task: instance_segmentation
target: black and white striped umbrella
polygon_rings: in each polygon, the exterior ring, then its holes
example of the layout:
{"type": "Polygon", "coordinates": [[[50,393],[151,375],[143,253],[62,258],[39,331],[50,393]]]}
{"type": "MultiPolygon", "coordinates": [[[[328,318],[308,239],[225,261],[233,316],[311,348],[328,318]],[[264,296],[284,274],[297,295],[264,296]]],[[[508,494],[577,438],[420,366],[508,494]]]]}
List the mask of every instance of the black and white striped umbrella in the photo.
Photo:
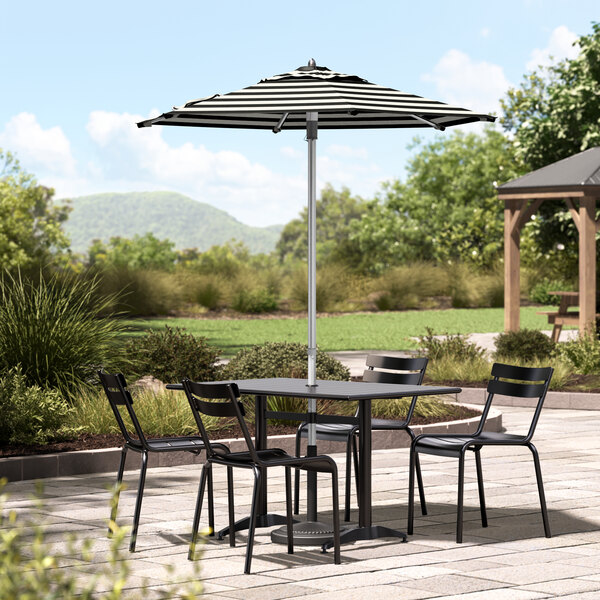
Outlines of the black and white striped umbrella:
{"type": "MultiPolygon", "coordinates": [[[[309,64],[293,71],[261,80],[258,84],[223,95],[218,94],[189,102],[157,117],[139,122],[137,127],[147,127],[155,125],[255,129],[267,129],[277,133],[283,130],[307,130],[308,148],[308,385],[316,386],[316,142],[318,129],[423,128],[434,128],[443,131],[446,127],[481,121],[493,122],[494,117],[389,88],[376,85],[356,76],[343,74],[318,66],[312,58],[309,64]]],[[[309,427],[309,444],[313,437],[309,427]]]]}
{"type": "Polygon", "coordinates": [[[308,66],[262,80],[257,84],[234,92],[193,100],[158,117],[138,123],[139,128],[154,125],[261,129],[277,130],[306,130],[306,113],[318,112],[318,129],[352,129],[433,127],[442,131],[445,127],[480,121],[494,121],[494,117],[374,84],[357,76],[347,75],[314,65],[311,61],[308,66]]]}

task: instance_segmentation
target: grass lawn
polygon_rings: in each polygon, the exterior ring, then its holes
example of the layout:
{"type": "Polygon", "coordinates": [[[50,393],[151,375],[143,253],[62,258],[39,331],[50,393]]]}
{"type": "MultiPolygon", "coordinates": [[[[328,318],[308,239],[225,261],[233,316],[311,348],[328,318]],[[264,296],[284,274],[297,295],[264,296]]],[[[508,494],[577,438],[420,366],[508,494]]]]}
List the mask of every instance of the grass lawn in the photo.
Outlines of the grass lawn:
{"type": "MultiPolygon", "coordinates": [[[[418,344],[410,338],[425,334],[426,327],[430,327],[436,334],[451,333],[473,333],[498,332],[504,330],[504,308],[483,308],[370,313],[319,317],[317,321],[317,336],[319,347],[326,351],[361,350],[402,350],[416,348],[418,344]]],[[[132,319],[128,321],[132,335],[139,335],[149,329],[161,329],[166,325],[183,328],[194,335],[206,337],[210,344],[221,348],[225,357],[233,356],[240,349],[268,341],[283,341],[307,343],[307,318],[239,319],[232,320],[226,319],[157,318],[153,319],[132,319]]],[[[537,315],[535,311],[552,309],[556,307],[522,307],[521,312],[521,327],[532,329],[550,329],[545,315],[537,315]]]]}

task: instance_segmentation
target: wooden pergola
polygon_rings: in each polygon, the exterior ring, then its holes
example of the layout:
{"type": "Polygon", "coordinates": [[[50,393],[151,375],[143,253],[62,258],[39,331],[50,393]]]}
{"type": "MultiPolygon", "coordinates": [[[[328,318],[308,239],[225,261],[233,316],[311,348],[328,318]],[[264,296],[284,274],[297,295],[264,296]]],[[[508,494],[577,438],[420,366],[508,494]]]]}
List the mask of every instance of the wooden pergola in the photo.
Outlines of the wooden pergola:
{"type": "Polygon", "coordinates": [[[594,325],[596,314],[596,234],[600,227],[600,221],[595,221],[596,201],[600,196],[600,147],[594,147],[576,155],[556,162],[499,186],[498,197],[504,200],[505,213],[504,239],[505,273],[505,331],[518,330],[520,325],[520,231],[545,200],[565,200],[579,233],[579,329],[581,333],[594,325]]]}

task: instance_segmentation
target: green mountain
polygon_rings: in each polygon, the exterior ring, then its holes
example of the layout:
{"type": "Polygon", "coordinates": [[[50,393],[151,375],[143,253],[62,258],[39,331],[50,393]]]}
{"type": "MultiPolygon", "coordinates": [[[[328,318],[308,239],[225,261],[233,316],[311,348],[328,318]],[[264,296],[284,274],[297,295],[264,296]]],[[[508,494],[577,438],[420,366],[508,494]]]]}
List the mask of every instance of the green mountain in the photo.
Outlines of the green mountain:
{"type": "Polygon", "coordinates": [[[64,228],[70,238],[73,251],[81,253],[86,251],[93,239],[108,241],[110,237],[117,236],[130,238],[137,234],[141,235],[150,232],[160,239],[167,238],[175,243],[176,249],[197,248],[203,251],[214,245],[221,245],[233,239],[244,242],[252,253],[269,252],[273,250],[283,226],[279,225],[261,228],[248,226],[240,222],[226,212],[207,204],[196,201],[179,193],[164,192],[103,193],[71,199],[72,210],[64,228]]]}

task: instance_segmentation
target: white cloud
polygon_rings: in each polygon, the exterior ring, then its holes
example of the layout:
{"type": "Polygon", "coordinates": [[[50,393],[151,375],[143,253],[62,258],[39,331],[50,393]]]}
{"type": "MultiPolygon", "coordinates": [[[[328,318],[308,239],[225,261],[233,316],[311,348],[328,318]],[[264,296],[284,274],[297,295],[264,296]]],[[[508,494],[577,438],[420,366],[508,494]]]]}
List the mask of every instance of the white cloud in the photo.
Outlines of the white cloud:
{"type": "Polygon", "coordinates": [[[27,170],[38,171],[49,171],[64,176],[75,176],[76,168],[75,160],[72,155],[69,141],[60,127],[56,126],[46,129],[42,128],[35,115],[27,112],[23,112],[16,115],[9,120],[0,135],[0,146],[15,153],[27,170]]]}
{"type": "Polygon", "coordinates": [[[93,111],[86,127],[93,141],[97,144],[102,178],[113,187],[125,183],[128,189],[168,189],[185,193],[198,200],[212,204],[230,213],[243,222],[259,226],[286,222],[297,215],[305,203],[306,183],[301,177],[287,177],[273,172],[263,165],[251,161],[241,153],[232,151],[213,152],[202,145],[187,143],[177,146],[170,145],[163,137],[163,130],[159,127],[138,129],[135,123],[145,118],[140,115],[102,111],[93,111]]]}
{"type": "Polygon", "coordinates": [[[447,103],[457,105],[478,112],[500,112],[499,100],[511,85],[505,75],[502,66],[482,61],[476,62],[468,55],[456,49],[451,49],[443,55],[431,72],[423,75],[422,80],[434,84],[439,95],[436,99],[447,103]]]}
{"type": "Polygon", "coordinates": [[[304,155],[297,149],[291,146],[282,146],[280,150],[281,155],[287,158],[296,160],[304,157],[304,155]]]}
{"type": "Polygon", "coordinates": [[[572,32],[565,26],[561,25],[553,30],[550,36],[547,46],[542,49],[536,48],[531,52],[530,59],[525,66],[529,70],[537,69],[540,65],[546,67],[556,62],[566,58],[573,59],[579,54],[579,47],[572,44],[579,38],[576,34],[572,32]]]}
{"type": "Polygon", "coordinates": [[[481,29],[479,33],[480,37],[486,38],[490,36],[491,32],[491,30],[487,27],[485,27],[481,29]]]}

